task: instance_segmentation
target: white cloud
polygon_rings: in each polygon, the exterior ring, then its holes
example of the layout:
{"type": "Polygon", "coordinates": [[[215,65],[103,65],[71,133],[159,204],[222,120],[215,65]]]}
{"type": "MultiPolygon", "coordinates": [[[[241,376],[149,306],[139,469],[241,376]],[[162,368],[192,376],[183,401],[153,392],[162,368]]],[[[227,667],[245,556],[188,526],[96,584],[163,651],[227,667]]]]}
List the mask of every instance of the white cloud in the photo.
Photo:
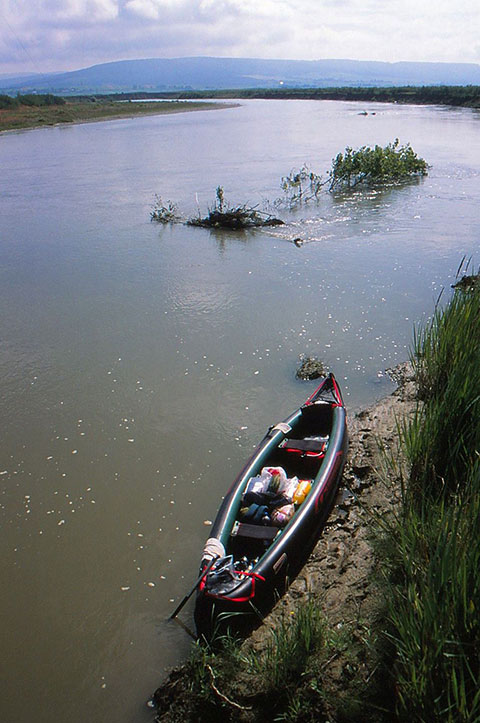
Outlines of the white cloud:
{"type": "Polygon", "coordinates": [[[129,0],[125,5],[126,10],[141,17],[148,19],[157,20],[160,16],[160,3],[153,0],[129,0]]]}
{"type": "Polygon", "coordinates": [[[153,20],[161,19],[167,13],[177,15],[181,18],[181,14],[185,11],[188,3],[183,0],[127,0],[124,6],[125,10],[135,15],[145,18],[153,20]]]}
{"type": "Polygon", "coordinates": [[[241,15],[253,18],[269,18],[278,19],[293,12],[293,7],[295,3],[288,0],[201,0],[198,4],[200,12],[205,13],[222,13],[231,14],[235,16],[241,15]]]}
{"type": "Polygon", "coordinates": [[[85,23],[102,22],[115,20],[118,16],[119,12],[119,5],[118,0],[45,0],[44,4],[46,19],[53,23],[75,21],[81,20],[85,23]]]}
{"type": "Polygon", "coordinates": [[[138,57],[171,57],[203,55],[317,59],[322,58],[350,58],[393,61],[414,60],[478,62],[480,30],[478,0],[418,0],[270,0],[30,0],[20,5],[20,0],[0,0],[0,66],[0,72],[19,70],[59,70],[85,66],[104,61],[138,57]]]}

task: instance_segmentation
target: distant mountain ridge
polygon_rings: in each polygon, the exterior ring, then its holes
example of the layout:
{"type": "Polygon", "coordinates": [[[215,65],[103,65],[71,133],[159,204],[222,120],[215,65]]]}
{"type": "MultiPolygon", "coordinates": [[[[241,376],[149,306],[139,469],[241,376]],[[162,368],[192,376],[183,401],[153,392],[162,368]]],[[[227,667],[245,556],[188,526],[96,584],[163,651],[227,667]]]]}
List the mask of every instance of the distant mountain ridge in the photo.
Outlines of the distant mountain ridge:
{"type": "Polygon", "coordinates": [[[480,64],[466,63],[400,62],[361,61],[344,59],[310,61],[237,58],[185,57],[186,58],[124,60],[100,64],[78,70],[61,73],[0,78],[0,89],[4,92],[51,92],[63,94],[145,91],[201,90],[290,87],[388,86],[411,85],[480,85],[480,64]]]}

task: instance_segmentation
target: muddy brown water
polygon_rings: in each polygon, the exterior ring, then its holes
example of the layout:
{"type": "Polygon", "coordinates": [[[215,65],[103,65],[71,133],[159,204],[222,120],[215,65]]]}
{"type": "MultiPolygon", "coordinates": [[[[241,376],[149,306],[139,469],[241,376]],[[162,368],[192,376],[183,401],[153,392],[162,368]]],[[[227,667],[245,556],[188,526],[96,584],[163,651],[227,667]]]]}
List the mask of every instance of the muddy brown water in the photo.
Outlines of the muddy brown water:
{"type": "MultiPolygon", "coordinates": [[[[152,718],[144,704],[167,668],[185,657],[191,641],[182,627],[165,619],[195,580],[200,551],[222,494],[266,428],[294,410],[316,386],[294,378],[300,354],[316,355],[338,376],[349,410],[356,410],[393,389],[384,370],[407,358],[414,324],[430,315],[442,289],[446,299],[462,256],[478,258],[478,210],[480,198],[480,115],[472,110],[307,101],[242,101],[239,107],[205,113],[138,118],[0,135],[0,296],[1,450],[0,473],[2,668],[1,720],[14,722],[67,720],[76,723],[138,722],[152,718]],[[427,178],[398,188],[323,197],[319,204],[292,212],[276,209],[287,225],[258,232],[229,234],[178,225],[162,228],[148,221],[155,192],[176,202],[187,216],[207,209],[220,183],[231,203],[260,204],[281,195],[280,178],[306,163],[317,172],[328,170],[332,157],[348,145],[385,144],[398,136],[432,164],[427,178]]],[[[191,602],[180,615],[191,626],[191,602]]]]}

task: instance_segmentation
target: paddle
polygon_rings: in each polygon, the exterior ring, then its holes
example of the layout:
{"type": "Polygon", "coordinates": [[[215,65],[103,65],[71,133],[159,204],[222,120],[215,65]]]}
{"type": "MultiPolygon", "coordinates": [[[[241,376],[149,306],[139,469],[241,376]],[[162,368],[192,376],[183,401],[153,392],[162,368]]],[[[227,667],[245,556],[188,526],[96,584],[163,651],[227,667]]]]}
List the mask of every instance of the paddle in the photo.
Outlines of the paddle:
{"type": "Polygon", "coordinates": [[[215,555],[209,563],[206,568],[201,574],[188,594],[185,595],[185,596],[177,607],[169,617],[170,620],[175,618],[197,588],[201,581],[208,573],[211,569],[219,557],[215,555]]]}

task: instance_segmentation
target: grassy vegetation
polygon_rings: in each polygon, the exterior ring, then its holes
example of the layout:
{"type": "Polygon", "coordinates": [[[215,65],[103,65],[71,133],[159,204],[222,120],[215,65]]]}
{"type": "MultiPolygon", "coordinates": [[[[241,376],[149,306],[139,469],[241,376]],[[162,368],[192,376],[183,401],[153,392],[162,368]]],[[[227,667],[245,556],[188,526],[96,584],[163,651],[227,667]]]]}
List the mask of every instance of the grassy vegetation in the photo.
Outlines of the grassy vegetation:
{"type": "MultiPolygon", "coordinates": [[[[311,599],[301,603],[291,615],[287,613],[276,628],[270,631],[262,650],[244,650],[239,641],[227,636],[217,639],[214,648],[198,643],[194,646],[182,681],[188,680],[189,689],[179,696],[177,690],[177,703],[168,720],[223,721],[235,721],[298,720],[298,715],[315,715],[322,703],[315,684],[321,668],[331,650],[325,619],[316,603],[311,599]],[[304,688],[309,688],[311,695],[304,695],[304,688]],[[178,696],[183,703],[178,704],[178,696]]],[[[161,688],[163,699],[155,701],[162,706],[168,693],[161,688]]]]}
{"type": "Polygon", "coordinates": [[[56,101],[40,103],[42,96],[21,96],[14,98],[7,96],[0,96],[0,131],[47,126],[59,124],[107,120],[116,118],[155,114],[173,113],[212,109],[212,103],[179,101],[149,102],[142,103],[122,102],[115,100],[98,100],[93,97],[81,100],[57,98],[53,96],[43,96],[56,101]]]}
{"type": "Polygon", "coordinates": [[[422,401],[412,422],[403,426],[402,437],[410,471],[404,485],[402,511],[387,529],[385,549],[386,587],[386,620],[391,649],[386,661],[396,695],[391,709],[399,721],[420,721],[472,722],[480,720],[480,482],[480,291],[477,284],[469,291],[456,290],[452,301],[444,310],[438,309],[429,325],[415,335],[413,361],[422,401]]]}
{"type": "Polygon", "coordinates": [[[250,654],[247,659],[250,670],[262,679],[267,690],[277,698],[292,686],[296,687],[301,677],[305,672],[309,661],[316,652],[324,647],[326,638],[325,627],[325,621],[319,608],[311,598],[297,608],[290,618],[283,618],[278,629],[272,631],[271,635],[261,655],[250,654]]]}

